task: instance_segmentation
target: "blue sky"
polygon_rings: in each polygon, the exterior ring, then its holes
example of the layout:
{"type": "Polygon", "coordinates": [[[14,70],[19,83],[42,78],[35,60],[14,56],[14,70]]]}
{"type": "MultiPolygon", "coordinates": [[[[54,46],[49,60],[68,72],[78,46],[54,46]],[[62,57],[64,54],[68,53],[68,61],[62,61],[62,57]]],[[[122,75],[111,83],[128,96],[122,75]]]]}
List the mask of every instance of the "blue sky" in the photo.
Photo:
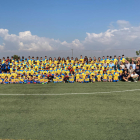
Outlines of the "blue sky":
{"type": "MultiPolygon", "coordinates": [[[[140,25],[140,0],[0,0],[0,29],[7,29],[9,35],[14,34],[18,36],[20,32],[30,31],[32,35],[35,35],[39,37],[45,37],[51,39],[57,40],[58,39],[62,42],[67,41],[65,42],[70,43],[76,39],[80,41],[84,41],[87,36],[86,32],[87,33],[94,33],[98,34],[106,32],[110,28],[110,24],[112,24],[113,28],[118,29],[120,25],[116,23],[118,20],[127,21],[132,25],[130,26],[139,27],[140,25]]],[[[4,38],[0,38],[0,44],[8,42],[4,38]]],[[[49,45],[51,44],[49,41],[49,45]]]]}
{"type": "Polygon", "coordinates": [[[52,38],[56,39],[60,39],[62,41],[66,40],[66,41],[70,42],[76,38],[82,41],[86,36],[85,32],[93,32],[98,33],[103,32],[107,30],[110,23],[119,20],[125,20],[129,22],[134,25],[139,25],[140,21],[140,0],[5,0],[1,0],[0,9],[0,28],[8,29],[9,33],[16,34],[22,31],[26,31],[30,30],[34,34],[39,36],[52,38]]]}

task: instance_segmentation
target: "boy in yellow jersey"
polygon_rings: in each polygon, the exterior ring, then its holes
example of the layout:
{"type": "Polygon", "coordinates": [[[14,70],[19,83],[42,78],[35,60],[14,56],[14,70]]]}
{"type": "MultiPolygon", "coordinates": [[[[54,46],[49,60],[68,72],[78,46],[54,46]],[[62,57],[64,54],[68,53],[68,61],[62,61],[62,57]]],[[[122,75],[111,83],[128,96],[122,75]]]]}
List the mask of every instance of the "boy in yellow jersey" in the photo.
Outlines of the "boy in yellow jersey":
{"type": "Polygon", "coordinates": [[[114,75],[113,82],[118,82],[119,81],[118,76],[119,78],[119,72],[118,74],[117,70],[115,70],[114,75]]]}
{"type": "Polygon", "coordinates": [[[100,69],[100,74],[103,75],[103,71],[101,66],[100,69]]]}
{"type": "Polygon", "coordinates": [[[81,54],[79,61],[82,61],[80,62],[84,63],[84,59],[83,59],[81,54]]]}
{"type": "Polygon", "coordinates": [[[3,80],[4,80],[6,75],[3,70],[2,73],[0,75],[3,80]]]}
{"type": "Polygon", "coordinates": [[[44,83],[44,80],[42,75],[39,80],[39,83],[42,84],[44,83]]]}
{"type": "Polygon", "coordinates": [[[79,77],[80,75],[78,70],[77,70],[75,75],[76,77],[76,82],[79,82],[79,77]]]}
{"type": "Polygon", "coordinates": [[[30,71],[31,75],[33,75],[34,74],[34,70],[32,65],[30,71]]]}
{"type": "Polygon", "coordinates": [[[97,75],[97,81],[100,82],[101,82],[101,77],[102,77],[100,73],[100,70],[97,75]]]}
{"type": "Polygon", "coordinates": [[[0,84],[3,84],[3,81],[0,75],[0,84]]]}
{"type": "Polygon", "coordinates": [[[101,63],[104,64],[105,62],[105,57],[103,56],[101,60],[101,63]]]}
{"type": "Polygon", "coordinates": [[[18,76],[16,76],[15,81],[16,85],[17,84],[19,83],[19,79],[18,76]]]}
{"type": "Polygon", "coordinates": [[[107,82],[108,75],[107,74],[105,70],[104,73],[102,77],[103,78],[103,82],[107,82]]]}
{"type": "Polygon", "coordinates": [[[62,76],[59,76],[58,82],[61,83],[62,83],[63,79],[62,76]]]}
{"type": "Polygon", "coordinates": [[[115,71],[113,66],[111,70],[111,71],[113,75],[115,71]]]}
{"type": "Polygon", "coordinates": [[[19,81],[20,84],[23,84],[24,82],[24,80],[23,75],[22,75],[19,81]]]}
{"type": "Polygon", "coordinates": [[[106,69],[108,76],[110,72],[111,72],[109,68],[106,69]]]}
{"type": "Polygon", "coordinates": [[[126,60],[123,54],[121,60],[124,64],[125,63],[125,59],[126,60]]]}
{"type": "Polygon", "coordinates": [[[117,60],[116,55],[114,55],[113,62],[115,66],[116,62],[118,62],[118,58],[117,60]]]}
{"type": "Polygon", "coordinates": [[[11,84],[15,83],[15,79],[13,75],[10,80],[10,82],[11,84]]]}
{"type": "Polygon", "coordinates": [[[84,79],[82,75],[83,74],[80,74],[79,81],[79,83],[84,83],[84,79]]]}
{"type": "Polygon", "coordinates": [[[71,73],[69,77],[69,81],[70,83],[74,83],[74,75],[71,73]]]}
{"type": "Polygon", "coordinates": [[[33,81],[35,82],[33,82],[34,84],[39,83],[38,76],[35,76],[33,81]]]}
{"type": "Polygon", "coordinates": [[[106,63],[110,63],[110,60],[108,55],[106,59],[105,58],[106,62],[106,63]]]}
{"type": "Polygon", "coordinates": [[[88,75],[86,75],[84,81],[85,83],[89,83],[89,79],[88,75]]]}
{"type": "Polygon", "coordinates": [[[95,75],[91,75],[91,78],[90,79],[93,84],[95,81],[95,75]]]}
{"type": "Polygon", "coordinates": [[[48,77],[46,75],[44,78],[44,83],[47,84],[48,84],[48,77]]]}
{"type": "Polygon", "coordinates": [[[39,80],[41,78],[41,74],[39,70],[37,75],[38,77],[39,80]]]}
{"type": "Polygon", "coordinates": [[[58,81],[56,77],[56,74],[53,79],[53,82],[55,83],[59,82],[58,81]]]}
{"type": "Polygon", "coordinates": [[[12,77],[13,75],[15,79],[17,75],[14,68],[13,73],[11,73],[12,77]]]}
{"type": "Polygon", "coordinates": [[[111,71],[108,76],[108,81],[111,82],[112,82],[112,78],[113,78],[111,71]]]}
{"type": "Polygon", "coordinates": [[[123,71],[121,66],[120,68],[119,73],[119,79],[122,80],[123,71]]]}
{"type": "Polygon", "coordinates": [[[38,70],[39,65],[37,65],[37,62],[35,62],[34,67],[35,71],[37,69],[38,70]]]}
{"type": "Polygon", "coordinates": [[[12,78],[11,77],[11,75],[9,71],[7,71],[6,76],[8,76],[8,79],[12,78]]]}
{"type": "Polygon", "coordinates": [[[86,75],[86,74],[84,70],[83,69],[81,74],[83,78],[84,80],[86,75]]]}
{"type": "Polygon", "coordinates": [[[3,82],[5,84],[9,84],[9,81],[8,76],[6,76],[3,82]]]}

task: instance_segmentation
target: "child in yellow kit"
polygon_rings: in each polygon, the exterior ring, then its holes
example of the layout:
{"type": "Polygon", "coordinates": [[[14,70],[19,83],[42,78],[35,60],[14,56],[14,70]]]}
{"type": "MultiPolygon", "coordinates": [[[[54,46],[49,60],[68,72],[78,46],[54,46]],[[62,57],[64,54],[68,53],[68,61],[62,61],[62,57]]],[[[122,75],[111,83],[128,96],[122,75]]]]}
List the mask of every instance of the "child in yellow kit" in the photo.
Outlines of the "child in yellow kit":
{"type": "Polygon", "coordinates": [[[59,83],[62,83],[63,79],[61,75],[58,80],[59,83]]]}
{"type": "Polygon", "coordinates": [[[70,83],[74,83],[74,76],[72,75],[69,76],[69,81],[70,83]]]}
{"type": "Polygon", "coordinates": [[[108,75],[107,75],[106,71],[104,71],[103,78],[103,82],[107,82],[108,75]]]}
{"type": "Polygon", "coordinates": [[[0,75],[0,84],[3,84],[3,81],[0,75]]]}
{"type": "Polygon", "coordinates": [[[80,73],[79,82],[79,83],[83,83],[84,81],[84,79],[82,75],[80,73]]]}
{"type": "Polygon", "coordinates": [[[100,82],[101,82],[101,77],[100,70],[97,75],[97,81],[100,82]]]}
{"type": "Polygon", "coordinates": [[[49,77],[45,76],[44,81],[45,84],[49,83],[48,82],[48,78],[49,77]]]}
{"type": "Polygon", "coordinates": [[[119,78],[119,74],[116,69],[114,73],[114,76],[113,80],[114,78],[113,82],[118,82],[119,80],[118,76],[119,78]]]}
{"type": "Polygon", "coordinates": [[[111,82],[112,82],[112,78],[113,78],[111,71],[108,76],[108,81],[111,82]]]}
{"type": "Polygon", "coordinates": [[[95,81],[95,75],[91,75],[91,78],[90,79],[93,84],[95,81]]]}
{"type": "Polygon", "coordinates": [[[87,75],[86,74],[84,82],[87,83],[89,83],[89,79],[87,75]]]}

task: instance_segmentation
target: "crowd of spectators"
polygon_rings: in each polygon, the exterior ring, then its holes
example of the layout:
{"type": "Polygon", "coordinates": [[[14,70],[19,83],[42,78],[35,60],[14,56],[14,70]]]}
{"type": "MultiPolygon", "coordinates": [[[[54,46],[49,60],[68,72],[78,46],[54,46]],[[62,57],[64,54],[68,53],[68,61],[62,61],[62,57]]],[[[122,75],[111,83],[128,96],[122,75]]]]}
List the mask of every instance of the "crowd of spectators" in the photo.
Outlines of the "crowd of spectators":
{"type": "Polygon", "coordinates": [[[46,55],[44,59],[41,57],[30,57],[26,58],[22,57],[23,58],[14,59],[13,56],[10,59],[9,57],[0,59],[0,82],[1,84],[18,83],[29,83],[27,84],[34,83],[42,83],[42,84],[50,82],[58,83],[59,82],[68,82],[72,83],[77,82],[81,83],[96,82],[102,82],[100,81],[107,82],[114,82],[123,81],[130,82],[132,81],[137,82],[140,78],[140,59],[134,60],[133,57],[131,62],[130,62],[125,59],[124,55],[118,57],[114,56],[112,59],[112,56],[102,57],[103,58],[99,57],[98,58],[94,57],[93,58],[85,56],[86,57],[83,57],[82,54],[78,60],[77,56],[75,59],[72,57],[63,58],[59,57],[56,59],[54,56],[53,60],[50,56],[49,60],[46,55]]]}

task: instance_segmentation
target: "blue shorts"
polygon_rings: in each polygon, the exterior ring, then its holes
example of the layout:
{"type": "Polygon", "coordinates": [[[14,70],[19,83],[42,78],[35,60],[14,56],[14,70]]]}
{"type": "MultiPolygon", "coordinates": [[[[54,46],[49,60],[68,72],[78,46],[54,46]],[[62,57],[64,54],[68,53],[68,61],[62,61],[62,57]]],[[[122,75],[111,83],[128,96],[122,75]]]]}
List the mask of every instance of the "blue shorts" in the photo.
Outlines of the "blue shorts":
{"type": "Polygon", "coordinates": [[[74,83],[74,81],[69,81],[70,83],[74,83]]]}
{"type": "Polygon", "coordinates": [[[27,83],[33,83],[33,81],[27,81],[27,83]]]}
{"type": "Polygon", "coordinates": [[[113,80],[113,82],[118,82],[120,80],[113,80]]]}
{"type": "Polygon", "coordinates": [[[5,84],[9,84],[9,82],[4,82],[5,84]]]}

